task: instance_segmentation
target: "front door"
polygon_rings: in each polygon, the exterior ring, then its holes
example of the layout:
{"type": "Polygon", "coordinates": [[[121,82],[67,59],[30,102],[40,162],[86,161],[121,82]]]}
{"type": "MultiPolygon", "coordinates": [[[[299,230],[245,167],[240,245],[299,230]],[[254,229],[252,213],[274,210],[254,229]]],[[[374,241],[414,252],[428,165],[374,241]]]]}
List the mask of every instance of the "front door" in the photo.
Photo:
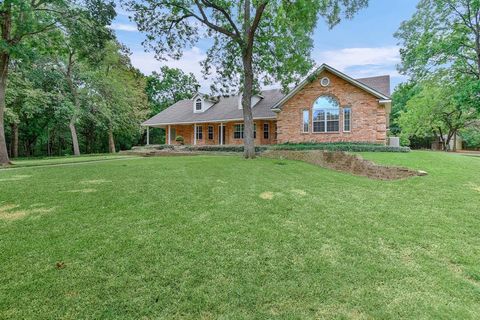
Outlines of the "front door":
{"type": "Polygon", "coordinates": [[[226,126],[224,125],[219,125],[218,128],[218,143],[221,144],[225,144],[226,130],[226,126]]]}

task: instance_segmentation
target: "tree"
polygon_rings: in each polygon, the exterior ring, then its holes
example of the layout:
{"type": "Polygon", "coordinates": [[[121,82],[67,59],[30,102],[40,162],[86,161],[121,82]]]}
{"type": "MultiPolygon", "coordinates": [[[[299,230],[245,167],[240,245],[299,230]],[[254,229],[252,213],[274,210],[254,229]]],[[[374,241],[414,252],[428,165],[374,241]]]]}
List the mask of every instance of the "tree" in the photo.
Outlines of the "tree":
{"type": "Polygon", "coordinates": [[[108,136],[108,149],[110,153],[116,152],[115,139],[116,134],[123,134],[126,132],[135,132],[139,133],[139,128],[138,123],[145,119],[148,112],[147,99],[145,91],[145,77],[136,69],[132,66],[126,51],[118,42],[110,41],[105,48],[102,61],[92,69],[83,72],[89,78],[83,90],[84,105],[91,106],[90,110],[95,111],[95,117],[94,121],[106,131],[108,136]]]}
{"type": "Polygon", "coordinates": [[[260,85],[275,82],[281,82],[285,88],[290,83],[304,75],[311,69],[312,63],[310,53],[313,46],[312,36],[319,14],[325,17],[330,26],[337,24],[343,16],[350,18],[361,8],[367,5],[368,0],[330,0],[326,1],[304,0],[292,1],[270,0],[242,0],[238,1],[226,0],[219,1],[209,0],[158,0],[130,1],[126,0],[129,6],[134,12],[134,18],[140,30],[147,34],[147,44],[155,51],[158,58],[163,58],[167,55],[179,59],[184,48],[195,44],[202,35],[201,28],[207,28],[206,36],[213,39],[213,46],[208,50],[206,59],[203,63],[204,71],[207,75],[214,71],[218,74],[214,90],[225,93],[235,90],[241,92],[244,123],[244,156],[252,159],[255,155],[253,132],[253,120],[251,106],[251,98],[260,85]]]}
{"type": "Polygon", "coordinates": [[[20,0],[3,0],[0,4],[0,165],[8,164],[9,162],[5,138],[4,121],[5,101],[10,62],[14,58],[22,55],[25,49],[23,45],[26,38],[45,33],[59,27],[62,21],[67,21],[68,19],[77,20],[81,17],[83,13],[87,13],[94,20],[109,13],[114,12],[112,3],[107,3],[97,0],[50,0],[38,1],[34,0],[30,1],[20,0]]]}
{"type": "Polygon", "coordinates": [[[405,110],[400,112],[400,116],[398,122],[402,129],[401,135],[405,138],[410,138],[414,136],[421,137],[432,135],[441,142],[443,150],[449,151],[449,146],[451,139],[455,137],[458,132],[476,120],[479,115],[480,96],[479,95],[480,83],[473,84],[471,83],[453,79],[446,76],[437,76],[427,81],[422,82],[419,92],[416,94],[407,102],[405,110]]]}
{"type": "Polygon", "coordinates": [[[408,101],[419,92],[420,87],[417,83],[413,81],[409,81],[398,85],[392,95],[392,110],[390,118],[390,132],[394,135],[399,135],[401,131],[401,128],[398,124],[398,119],[400,115],[406,108],[408,101]]]}
{"type": "Polygon", "coordinates": [[[399,71],[417,78],[422,78],[430,73],[439,69],[453,69],[458,74],[470,75],[476,79],[480,79],[480,1],[476,0],[421,0],[417,6],[417,10],[411,19],[402,23],[400,28],[395,35],[399,39],[402,46],[400,50],[402,61],[399,71]]]}
{"type": "MultiPolygon", "coordinates": [[[[198,90],[200,86],[194,75],[192,73],[186,74],[180,69],[163,66],[159,72],[153,72],[151,76],[147,76],[146,91],[149,107],[149,118],[155,115],[177,102],[184,99],[190,99],[198,90]]],[[[157,132],[150,130],[150,141],[157,139],[164,142],[165,136],[164,129],[161,129],[157,132]]],[[[145,137],[141,140],[145,140],[146,134],[145,137]]]]}

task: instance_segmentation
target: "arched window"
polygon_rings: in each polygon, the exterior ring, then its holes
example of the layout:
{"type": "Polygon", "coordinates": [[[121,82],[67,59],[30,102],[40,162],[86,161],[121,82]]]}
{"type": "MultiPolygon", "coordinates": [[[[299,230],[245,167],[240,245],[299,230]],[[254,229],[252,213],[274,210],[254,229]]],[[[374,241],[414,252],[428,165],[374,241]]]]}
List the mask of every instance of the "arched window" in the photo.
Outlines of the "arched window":
{"type": "Polygon", "coordinates": [[[195,102],[195,110],[197,111],[201,111],[202,109],[202,101],[201,99],[197,99],[195,102]]]}
{"type": "Polygon", "coordinates": [[[313,132],[339,132],[339,117],[340,107],[338,101],[334,98],[330,96],[321,96],[314,102],[313,107],[313,132]]]}

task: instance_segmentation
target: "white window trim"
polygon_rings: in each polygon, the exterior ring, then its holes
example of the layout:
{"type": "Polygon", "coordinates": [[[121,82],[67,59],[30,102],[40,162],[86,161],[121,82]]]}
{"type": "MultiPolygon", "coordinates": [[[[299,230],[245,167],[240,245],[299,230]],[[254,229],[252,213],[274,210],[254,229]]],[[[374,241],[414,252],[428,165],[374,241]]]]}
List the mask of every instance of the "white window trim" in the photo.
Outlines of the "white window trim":
{"type": "Polygon", "coordinates": [[[350,107],[344,107],[342,111],[343,121],[342,126],[343,132],[351,132],[352,126],[352,108],[350,107]],[[345,130],[345,111],[348,110],[349,110],[349,117],[350,115],[349,122],[349,130],[345,130]]]}
{"type": "Polygon", "coordinates": [[[215,133],[214,126],[212,125],[208,125],[207,128],[207,140],[214,140],[215,138],[215,133]],[[212,137],[211,139],[209,135],[210,133],[210,128],[212,128],[212,137]]]}
{"type": "Polygon", "coordinates": [[[204,103],[203,99],[199,98],[195,98],[197,99],[194,99],[194,105],[193,103],[194,113],[200,113],[204,111],[203,108],[204,110],[204,103]],[[199,100],[201,104],[201,107],[198,111],[197,108],[197,103],[199,100]]]}
{"type": "Polygon", "coordinates": [[[268,122],[264,122],[266,123],[263,123],[263,139],[268,139],[269,141],[270,137],[270,124],[268,122]],[[265,138],[265,133],[267,133],[268,138],[265,138]],[[266,126],[267,130],[265,130],[265,126],[266,126]]]}
{"type": "Polygon", "coordinates": [[[233,139],[238,140],[244,139],[244,133],[245,127],[244,129],[244,123],[234,123],[233,126],[233,139]],[[239,138],[235,138],[235,134],[237,131],[235,130],[236,125],[240,125],[243,126],[243,128],[241,132],[240,130],[241,134],[241,137],[239,138]]]}
{"type": "Polygon", "coordinates": [[[196,140],[204,140],[204,135],[203,126],[201,125],[195,125],[195,136],[196,140]],[[198,137],[198,136],[200,132],[199,132],[198,128],[202,129],[201,130],[201,138],[198,137]]]}
{"type": "Polygon", "coordinates": [[[303,109],[301,115],[302,119],[301,124],[301,132],[304,133],[310,133],[310,122],[311,122],[313,127],[313,117],[311,121],[310,116],[310,111],[307,109],[303,109]],[[304,115],[306,111],[308,114],[308,118],[307,123],[308,129],[306,132],[305,129],[304,115]]]}

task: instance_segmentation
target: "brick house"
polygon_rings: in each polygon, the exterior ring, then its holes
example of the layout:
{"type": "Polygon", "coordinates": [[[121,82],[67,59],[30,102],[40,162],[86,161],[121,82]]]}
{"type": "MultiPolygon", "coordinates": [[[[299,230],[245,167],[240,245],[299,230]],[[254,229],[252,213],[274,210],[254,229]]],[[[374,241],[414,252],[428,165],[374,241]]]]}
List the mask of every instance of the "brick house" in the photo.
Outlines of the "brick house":
{"type": "MultiPolygon", "coordinates": [[[[335,142],[339,141],[385,143],[386,139],[391,107],[390,90],[390,76],[384,76],[355,79],[323,63],[323,65],[285,95],[280,89],[266,90],[252,97],[252,109],[255,127],[255,143],[259,145],[292,142],[335,142]]],[[[243,116],[240,95],[225,97],[211,97],[198,93],[192,99],[179,101],[142,124],[147,127],[158,127],[166,129],[166,144],[178,144],[174,139],[178,136],[183,136],[185,144],[207,145],[228,144],[243,144],[243,116]]]]}

